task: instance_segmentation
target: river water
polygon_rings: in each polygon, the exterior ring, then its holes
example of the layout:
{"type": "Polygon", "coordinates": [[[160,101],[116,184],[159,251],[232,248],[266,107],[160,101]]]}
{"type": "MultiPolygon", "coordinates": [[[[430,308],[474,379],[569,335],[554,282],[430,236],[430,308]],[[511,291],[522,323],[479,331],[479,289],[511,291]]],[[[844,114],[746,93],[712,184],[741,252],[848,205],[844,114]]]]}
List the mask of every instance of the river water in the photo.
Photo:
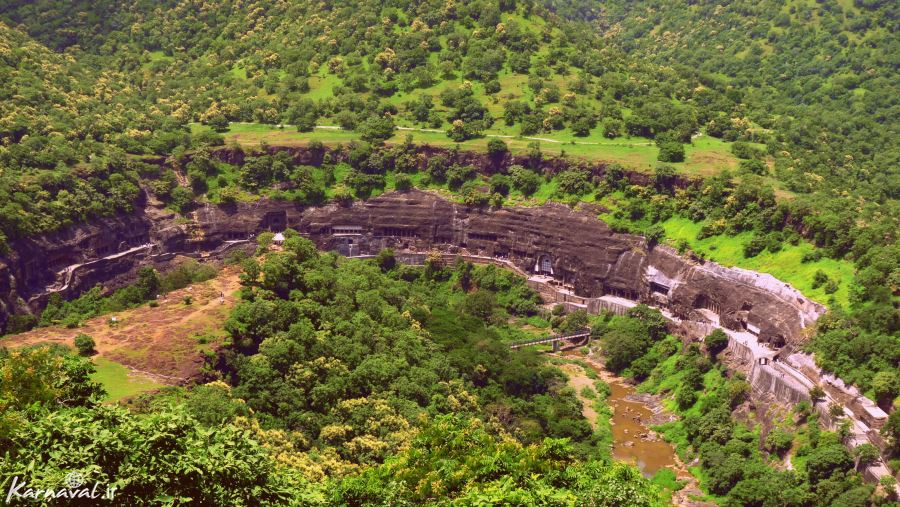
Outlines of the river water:
{"type": "Polygon", "coordinates": [[[655,434],[649,427],[654,414],[647,406],[640,402],[630,401],[627,397],[634,393],[634,388],[620,381],[612,380],[606,377],[612,393],[607,397],[607,403],[613,410],[612,424],[613,442],[612,452],[614,459],[635,464],[645,476],[651,476],[664,467],[676,471],[678,463],[674,448],[655,434]]]}
{"type": "Polygon", "coordinates": [[[611,392],[606,401],[613,412],[611,423],[613,438],[612,454],[615,460],[635,464],[646,477],[652,476],[661,469],[668,468],[678,475],[682,475],[683,470],[672,446],[650,429],[654,424],[654,413],[648,406],[641,402],[628,399],[636,393],[634,387],[607,372],[596,362],[581,356],[572,355],[568,357],[584,362],[596,372],[610,387],[611,392]]]}

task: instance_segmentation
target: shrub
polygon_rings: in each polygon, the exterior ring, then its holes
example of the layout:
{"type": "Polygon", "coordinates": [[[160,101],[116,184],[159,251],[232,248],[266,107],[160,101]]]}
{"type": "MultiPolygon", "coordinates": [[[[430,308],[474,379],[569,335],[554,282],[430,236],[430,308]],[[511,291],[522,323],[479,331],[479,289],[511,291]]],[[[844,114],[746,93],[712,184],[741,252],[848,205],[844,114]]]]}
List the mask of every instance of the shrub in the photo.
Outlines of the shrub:
{"type": "Polygon", "coordinates": [[[793,443],[794,435],[791,433],[778,429],[774,429],[768,433],[765,440],[765,445],[766,449],[773,453],[782,455],[790,449],[793,443]]]}
{"type": "Polygon", "coordinates": [[[749,144],[744,142],[736,142],[732,144],[731,149],[732,153],[739,158],[744,159],[752,159],[756,158],[760,155],[760,151],[755,148],[749,144]]]}
{"type": "Polygon", "coordinates": [[[395,267],[397,263],[394,250],[389,248],[381,250],[376,258],[376,264],[381,268],[382,272],[386,272],[391,270],[395,267]]]}
{"type": "Polygon", "coordinates": [[[776,253],[782,249],[782,245],[783,237],[780,232],[772,232],[765,236],[766,249],[767,249],[772,253],[776,253]]]}
{"type": "Polygon", "coordinates": [[[393,119],[388,115],[383,116],[371,116],[361,123],[357,128],[363,140],[367,142],[378,143],[392,137],[394,132],[394,124],[393,119]]]}
{"type": "Polygon", "coordinates": [[[211,279],[215,277],[217,272],[216,268],[208,264],[203,264],[191,259],[181,263],[173,269],[163,274],[160,278],[160,285],[163,292],[170,292],[187,286],[193,283],[197,283],[211,279]]]}
{"type": "Polygon", "coordinates": [[[746,258],[750,258],[754,257],[763,251],[766,247],[767,243],[764,237],[757,235],[755,235],[751,240],[744,245],[743,249],[743,253],[746,258]]]}
{"type": "Polygon", "coordinates": [[[744,172],[749,173],[760,175],[764,175],[768,172],[768,168],[764,162],[760,160],[756,159],[750,160],[741,160],[739,168],[740,172],[744,172]]]}
{"type": "Polygon", "coordinates": [[[812,288],[815,289],[820,287],[829,281],[827,274],[821,270],[817,270],[813,276],[812,284],[812,288]]]}
{"type": "Polygon", "coordinates": [[[259,234],[257,237],[258,250],[261,252],[267,250],[272,243],[275,235],[273,232],[267,231],[259,234]]]}
{"type": "Polygon", "coordinates": [[[653,224],[644,230],[644,235],[647,240],[649,245],[651,248],[660,242],[665,236],[665,232],[662,226],[658,224],[653,224]]]}
{"type": "Polygon", "coordinates": [[[877,447],[870,443],[866,443],[861,445],[860,445],[853,450],[854,455],[861,466],[865,467],[879,460],[880,458],[880,453],[877,447]]]}
{"type": "Polygon", "coordinates": [[[491,178],[489,184],[491,193],[497,193],[503,196],[507,195],[509,193],[510,185],[510,178],[502,174],[494,174],[491,178]]]}
{"type": "Polygon", "coordinates": [[[603,122],[603,133],[604,137],[612,139],[621,136],[625,128],[624,124],[621,120],[613,118],[606,118],[603,122]]]}
{"type": "Polygon", "coordinates": [[[412,188],[413,184],[412,180],[410,176],[406,174],[397,174],[395,177],[395,188],[397,191],[404,192],[409,190],[412,188]]]}
{"type": "Polygon", "coordinates": [[[664,162],[683,162],[685,159],[685,150],[682,143],[675,141],[667,141],[660,144],[657,160],[664,162]]]}
{"type": "Polygon", "coordinates": [[[455,163],[447,172],[446,178],[448,186],[452,189],[458,189],[467,181],[473,178],[475,174],[475,169],[471,166],[461,166],[455,163]]]}
{"type": "Polygon", "coordinates": [[[687,409],[694,405],[697,400],[697,393],[691,387],[687,386],[683,386],[677,391],[675,400],[679,407],[683,409],[687,409]]]}
{"type": "Polygon", "coordinates": [[[587,173],[579,170],[568,170],[558,174],[558,188],[560,193],[569,195],[580,196],[589,192],[591,188],[587,173]]]}
{"type": "Polygon", "coordinates": [[[822,250],[817,249],[804,253],[801,259],[802,263],[814,262],[820,260],[823,256],[822,250]]]}
{"type": "Polygon", "coordinates": [[[79,355],[84,356],[89,356],[96,353],[95,346],[97,345],[92,337],[83,333],[79,333],[74,339],[74,344],[78,351],[79,355]]]}
{"type": "Polygon", "coordinates": [[[840,405],[836,403],[832,403],[829,407],[829,413],[832,417],[836,418],[840,418],[844,416],[844,408],[840,405]]]}
{"type": "Polygon", "coordinates": [[[490,155],[495,156],[500,156],[505,154],[508,152],[508,148],[506,144],[503,140],[496,138],[491,138],[487,144],[487,150],[490,155]]]}
{"type": "Polygon", "coordinates": [[[812,405],[808,401],[804,400],[795,405],[794,409],[797,415],[800,422],[804,422],[812,413],[812,405]]]}
{"type": "Polygon", "coordinates": [[[820,401],[825,398],[825,393],[823,389],[819,386],[815,386],[809,390],[809,395],[813,403],[820,401]]]}
{"type": "Polygon", "coordinates": [[[511,183],[513,187],[520,191],[523,195],[528,196],[534,194],[540,187],[542,180],[540,176],[536,173],[519,165],[512,165],[509,170],[511,183]]]}
{"type": "Polygon", "coordinates": [[[704,343],[711,356],[714,357],[720,352],[726,348],[728,344],[728,337],[726,333],[720,329],[716,329],[704,339],[704,343]]]}
{"type": "Polygon", "coordinates": [[[38,320],[37,316],[29,314],[24,314],[22,315],[12,315],[8,318],[6,332],[11,334],[23,332],[31,329],[38,324],[38,320]]]}

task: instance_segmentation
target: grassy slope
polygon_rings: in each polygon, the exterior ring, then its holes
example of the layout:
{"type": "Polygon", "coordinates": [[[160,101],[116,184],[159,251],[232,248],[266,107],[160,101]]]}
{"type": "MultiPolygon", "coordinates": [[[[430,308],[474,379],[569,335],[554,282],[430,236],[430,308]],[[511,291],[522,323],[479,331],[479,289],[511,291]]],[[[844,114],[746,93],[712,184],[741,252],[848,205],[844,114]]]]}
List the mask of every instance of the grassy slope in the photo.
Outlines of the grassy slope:
{"type": "Polygon", "coordinates": [[[91,376],[93,380],[101,384],[107,392],[107,401],[114,402],[148,391],[163,387],[163,384],[158,383],[146,376],[130,372],[124,365],[102,358],[95,358],[94,363],[97,371],[91,376]]]}
{"type": "MultiPolygon", "coordinates": [[[[535,138],[543,138],[542,150],[549,155],[565,154],[593,161],[617,162],[636,170],[651,171],[656,164],[658,150],[650,139],[623,137],[611,140],[603,137],[599,124],[587,137],[575,137],[569,128],[554,132],[535,134],[535,138]]],[[[502,89],[496,94],[486,94],[483,83],[471,81],[474,98],[486,107],[497,121],[484,134],[499,136],[509,136],[515,139],[506,139],[514,153],[524,151],[531,140],[516,138],[520,130],[520,125],[507,126],[502,120],[505,104],[510,101],[525,101],[534,109],[546,109],[562,106],[558,103],[539,106],[535,103],[535,94],[528,86],[528,75],[512,73],[506,65],[497,76],[502,89]]],[[[301,145],[315,139],[327,143],[343,142],[359,138],[355,133],[331,130],[324,132],[298,133],[292,128],[279,129],[271,125],[237,124],[226,134],[226,138],[245,145],[256,145],[262,142],[283,145],[301,145]]],[[[671,164],[685,174],[704,176],[716,174],[726,169],[736,169],[739,161],[730,153],[730,144],[707,136],[702,136],[686,147],[686,162],[671,164]]],[[[399,91],[383,99],[403,111],[406,103],[425,95],[434,97],[435,110],[444,115],[448,111],[437,98],[443,90],[460,86],[466,79],[458,77],[453,79],[444,79],[430,87],[406,92],[399,91]]],[[[323,65],[309,80],[310,89],[304,96],[317,101],[333,97],[335,87],[341,85],[342,80],[323,65]]],[[[535,16],[524,17],[518,13],[503,13],[502,20],[507,23],[513,21],[526,31],[539,36],[547,21],[535,16]]],[[[449,146],[454,144],[444,133],[414,132],[414,140],[438,146],[449,146]]],[[[566,93],[575,76],[552,72],[546,81],[559,87],[562,94],[566,93]]],[[[463,149],[474,150],[483,149],[488,139],[475,139],[460,144],[463,149]]],[[[599,101],[591,93],[579,95],[579,100],[599,109],[599,101]]],[[[394,118],[398,126],[410,128],[423,127],[407,120],[401,113],[394,118]]],[[[549,58],[548,46],[542,45],[535,55],[535,61],[549,58]]],[[[244,68],[235,67],[232,73],[237,79],[248,79],[244,68]]],[[[389,142],[400,142],[408,132],[399,132],[389,142]]],[[[335,125],[333,119],[321,118],[320,125],[335,125]]],[[[410,32],[410,27],[394,26],[396,32],[410,32]]],[[[437,52],[429,54],[432,63],[437,63],[437,52]]],[[[446,130],[450,126],[445,122],[438,130],[446,130]]],[[[371,92],[363,92],[360,96],[367,97],[371,92]]],[[[446,39],[442,36],[441,44],[446,46],[446,39]]],[[[559,35],[559,29],[554,27],[553,32],[559,35]]],[[[626,117],[630,112],[623,108],[626,117]]]]}
{"type": "MultiPolygon", "coordinates": [[[[549,134],[539,134],[530,139],[516,136],[516,129],[497,126],[485,132],[490,136],[514,136],[504,139],[513,154],[523,154],[534,140],[540,139],[541,150],[548,156],[566,155],[591,161],[615,162],[635,170],[649,172],[658,164],[656,160],[658,149],[653,143],[643,138],[626,138],[606,139],[597,131],[586,137],[575,137],[568,128],[549,134]]],[[[361,139],[356,132],[333,129],[317,129],[312,132],[301,133],[290,127],[279,128],[275,125],[234,123],[224,135],[227,142],[233,141],[245,146],[255,146],[264,142],[271,145],[302,146],[314,140],[333,145],[361,139]]],[[[731,154],[730,143],[707,136],[701,136],[693,141],[692,145],[686,145],[686,162],[670,164],[681,173],[698,176],[711,176],[726,169],[733,170],[738,167],[738,159],[731,154]]],[[[407,135],[412,135],[415,142],[444,147],[459,145],[462,150],[484,151],[490,137],[455,143],[443,132],[398,131],[386,144],[402,143],[407,135]]],[[[190,128],[196,132],[207,128],[193,123],[190,128]]],[[[404,125],[400,127],[417,128],[413,125],[404,125]]]]}
{"type": "Polygon", "coordinates": [[[774,254],[766,250],[751,259],[743,256],[743,247],[752,237],[752,233],[747,232],[732,236],[716,236],[700,240],[696,239],[702,225],[677,216],[662,223],[669,241],[687,240],[692,250],[703,253],[709,259],[729,267],[734,266],[770,274],[783,281],[791,284],[805,295],[819,302],[827,302],[833,297],[835,302],[843,307],[849,304],[849,287],[852,282],[855,267],[851,261],[824,258],[818,261],[805,263],[801,263],[802,255],[815,249],[809,242],[802,242],[797,245],[784,244],[782,250],[774,254]],[[839,287],[836,293],[829,295],[825,293],[822,287],[812,289],[813,274],[819,270],[825,272],[830,278],[839,282],[839,287]]]}

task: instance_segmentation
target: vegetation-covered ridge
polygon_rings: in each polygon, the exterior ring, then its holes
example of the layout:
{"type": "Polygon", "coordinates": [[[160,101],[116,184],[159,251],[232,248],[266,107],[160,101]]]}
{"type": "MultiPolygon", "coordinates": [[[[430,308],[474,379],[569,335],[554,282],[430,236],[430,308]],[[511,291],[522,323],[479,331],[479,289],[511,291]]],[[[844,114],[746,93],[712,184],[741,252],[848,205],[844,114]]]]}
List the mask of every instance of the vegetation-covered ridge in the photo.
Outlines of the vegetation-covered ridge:
{"type": "Polygon", "coordinates": [[[392,190],[402,191],[414,187],[436,191],[450,198],[475,206],[532,205],[552,199],[575,205],[585,203],[616,230],[642,234],[652,243],[667,242],[685,254],[770,273],[794,285],[808,296],[826,303],[834,310],[834,318],[825,319],[812,345],[822,365],[868,391],[877,372],[895,373],[900,356],[896,335],[900,322],[896,305],[898,246],[893,237],[900,215],[879,220],[843,222],[843,210],[828,208],[837,201],[821,200],[820,193],[777,200],[774,189],[754,174],[736,178],[726,174],[701,180],[684,180],[670,166],[659,166],[649,175],[630,172],[618,164],[598,164],[544,155],[540,143],[534,143],[523,153],[513,155],[503,140],[490,139],[486,155],[414,145],[409,139],[388,147],[356,142],[330,147],[316,141],[303,148],[280,149],[267,147],[244,149],[235,146],[200,150],[175,162],[192,183],[193,194],[174,195],[164,187],[156,196],[187,212],[200,202],[227,203],[256,198],[259,194],[306,204],[317,204],[330,200],[346,203],[392,190]]]}
{"type": "MultiPolygon", "coordinates": [[[[147,196],[185,214],[201,203],[233,203],[266,195],[308,204],[364,198],[389,189],[429,188],[480,206],[547,201],[599,203],[598,214],[617,229],[642,233],[652,242],[666,239],[683,252],[762,270],[777,269],[810,296],[829,302],[832,312],[820,321],[810,346],[821,365],[861,387],[890,410],[900,388],[900,276],[898,147],[897,4],[875,0],[685,1],[481,0],[287,2],[265,0],[209,2],[86,1],[6,1],[0,8],[0,254],[17,240],[101,217],[135,210],[147,196]],[[397,127],[438,130],[414,134],[422,140],[475,148],[504,160],[510,151],[527,159],[485,173],[452,157],[416,158],[412,143],[399,139],[397,127]],[[264,146],[235,165],[210,157],[210,148],[224,143],[223,132],[232,140],[303,143],[322,154],[322,164],[302,165],[264,146]],[[577,158],[614,162],[598,173],[570,156],[563,171],[543,171],[540,143],[524,137],[599,143],[559,146],[577,158]],[[623,179],[623,166],[640,165],[652,178],[639,184],[623,179]],[[683,189],[672,186],[673,174],[688,172],[709,177],[683,189]],[[339,164],[323,147],[352,140],[339,164]],[[486,135],[520,136],[506,142],[486,135]],[[709,162],[693,157],[705,149],[709,162]]],[[[49,318],[73,321],[98,309],[135,304],[144,296],[125,293],[116,298],[69,304],[55,301],[49,318]]],[[[260,299],[280,311],[296,303],[290,293],[260,299]]],[[[235,350],[234,376],[243,357],[253,350],[235,350]]]]}
{"type": "MultiPolygon", "coordinates": [[[[533,2],[402,2],[396,5],[350,1],[319,5],[301,2],[228,2],[210,5],[171,1],[161,5],[141,2],[11,2],[0,9],[4,35],[13,49],[29,34],[60,54],[42,50],[68,80],[69,96],[56,93],[59,83],[36,71],[42,61],[12,50],[5,75],[11,105],[17,110],[0,136],[7,141],[0,160],[9,168],[0,187],[8,201],[0,228],[8,238],[16,238],[128,208],[135,198],[134,184],[173,184],[135,165],[125,154],[169,154],[203,141],[187,137],[187,125],[197,120],[222,131],[229,121],[292,125],[304,131],[322,123],[356,131],[366,141],[391,137],[394,126],[431,127],[448,134],[428,134],[459,142],[486,133],[550,136],[562,141],[584,137],[612,160],[644,167],[659,159],[678,166],[685,157],[684,143],[705,132],[688,151],[684,169],[709,174],[729,166],[749,173],[768,174],[771,161],[755,142],[767,142],[767,131],[744,119],[744,98],[739,90],[702,75],[646,62],[615,49],[590,27],[565,21],[533,2]],[[51,114],[52,105],[80,106],[75,116],[51,114]],[[624,135],[635,137],[620,146],[606,143],[624,135]],[[742,121],[711,125],[721,115],[742,121]],[[729,146],[716,138],[741,142],[729,146]],[[92,188],[76,188],[85,179],[92,188]]],[[[575,154],[588,146],[571,145],[575,154]]],[[[340,130],[328,136],[344,139],[340,130]]]]}
{"type": "Polygon", "coordinates": [[[809,191],[824,187],[838,192],[851,187],[867,200],[897,199],[900,186],[896,140],[899,126],[897,111],[900,92],[896,71],[898,6],[894,2],[821,0],[702,2],[644,0],[603,2],[602,9],[591,9],[590,2],[557,2],[560,12],[579,20],[590,19],[609,45],[675,69],[690,68],[741,95],[746,120],[769,130],[768,152],[775,155],[775,173],[794,190],[809,191]],[[573,3],[585,7],[577,14],[569,8],[573,3]]]}

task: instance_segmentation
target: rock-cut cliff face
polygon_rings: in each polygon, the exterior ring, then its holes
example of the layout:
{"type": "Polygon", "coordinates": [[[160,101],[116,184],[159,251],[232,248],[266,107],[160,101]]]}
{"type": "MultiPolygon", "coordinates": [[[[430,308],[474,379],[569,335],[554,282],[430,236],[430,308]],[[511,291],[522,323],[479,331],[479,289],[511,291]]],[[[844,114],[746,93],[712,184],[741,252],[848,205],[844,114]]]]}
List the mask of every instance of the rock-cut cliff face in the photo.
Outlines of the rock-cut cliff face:
{"type": "Polygon", "coordinates": [[[596,217],[556,204],[527,208],[483,209],[456,204],[422,191],[390,194],[345,206],[335,204],[307,209],[288,202],[266,200],[229,207],[210,206],[197,209],[189,221],[176,221],[173,216],[146,211],[131,216],[75,228],[64,233],[25,241],[14,246],[14,254],[0,260],[0,320],[5,321],[5,314],[37,309],[51,292],[58,291],[69,298],[99,282],[111,286],[128,279],[140,265],[165,262],[175,254],[215,257],[231,248],[249,247],[257,232],[293,228],[314,241],[320,248],[351,256],[375,254],[387,246],[400,250],[465,253],[507,260],[525,272],[547,276],[581,297],[596,297],[608,294],[649,302],[668,308],[674,315],[718,323],[731,329],[748,331],[775,346],[803,340],[803,331],[825,310],[789,286],[769,276],[708,263],[696,264],[663,247],[650,248],[640,236],[616,233],[596,217]]]}
{"type": "Polygon", "coordinates": [[[675,316],[712,321],[730,329],[746,331],[775,346],[803,340],[804,330],[824,312],[823,307],[805,298],[798,291],[770,276],[708,263],[696,264],[663,247],[650,248],[642,237],[614,232],[596,217],[556,204],[530,208],[519,207],[490,210],[455,204],[423,192],[387,195],[347,207],[333,205],[310,210],[288,219],[289,224],[327,250],[336,250],[345,255],[374,254],[386,247],[408,250],[436,250],[467,253],[508,260],[527,273],[543,274],[553,278],[579,296],[594,297],[610,294],[653,303],[669,309],[675,316]]]}

